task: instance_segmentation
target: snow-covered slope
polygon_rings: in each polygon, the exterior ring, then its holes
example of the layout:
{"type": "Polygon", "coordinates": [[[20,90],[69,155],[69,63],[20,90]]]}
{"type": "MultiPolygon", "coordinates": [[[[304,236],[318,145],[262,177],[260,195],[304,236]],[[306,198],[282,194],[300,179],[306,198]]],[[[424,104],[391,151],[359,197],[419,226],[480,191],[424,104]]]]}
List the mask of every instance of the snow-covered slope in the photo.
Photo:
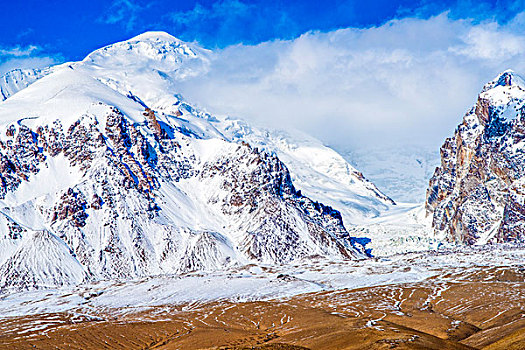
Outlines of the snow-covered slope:
{"type": "Polygon", "coordinates": [[[440,163],[439,151],[423,145],[390,145],[387,147],[369,147],[361,149],[346,150],[337,148],[336,150],[351,164],[361,171],[369,179],[384,193],[390,197],[395,201],[401,203],[424,203],[426,196],[426,190],[428,186],[428,182],[436,168],[440,163]]]}
{"type": "Polygon", "coordinates": [[[244,141],[278,155],[288,166],[295,186],[313,199],[331,206],[340,211],[346,224],[360,224],[380,215],[384,211],[396,204],[392,200],[379,191],[377,187],[346,161],[334,150],[324,145],[318,140],[298,131],[270,130],[262,127],[254,128],[243,121],[226,118],[216,125],[219,130],[231,140],[238,141],[244,141]]]}
{"type": "Polygon", "coordinates": [[[335,152],[309,137],[256,128],[237,120],[212,116],[189,105],[177,93],[177,82],[207,69],[209,52],[194,45],[185,43],[165,33],[152,32],[97,50],[81,61],[60,66],[0,103],[0,210],[6,224],[1,236],[0,271],[7,277],[0,280],[0,287],[23,289],[69,284],[106,278],[117,279],[200,270],[213,270],[254,261],[273,264],[315,256],[343,259],[361,258],[365,256],[361,245],[351,238],[342,222],[357,223],[391,207],[393,203],[335,152]]]}
{"type": "Polygon", "coordinates": [[[525,177],[525,81],[512,71],[506,71],[484,86],[475,106],[468,111],[452,137],[447,139],[441,148],[441,165],[432,177],[427,193],[426,207],[433,220],[433,226],[438,237],[444,237],[452,241],[473,244],[483,244],[489,242],[525,242],[525,177]]]}
{"type": "MultiPolygon", "coordinates": [[[[70,311],[75,314],[99,316],[103,314],[114,316],[138,312],[142,312],[156,306],[177,305],[188,303],[190,308],[207,301],[229,300],[233,302],[242,302],[286,298],[305,293],[323,293],[343,289],[357,289],[381,285],[392,288],[397,284],[418,283],[417,288],[427,288],[437,296],[446,289],[442,283],[448,281],[454,284],[463,282],[470,277],[475,279],[486,278],[488,270],[490,280],[481,283],[488,283],[502,279],[506,281],[521,274],[525,252],[524,248],[503,245],[492,247],[459,247],[433,254],[415,253],[378,259],[370,259],[352,262],[338,262],[322,259],[313,259],[307,264],[289,264],[277,266],[246,266],[235,269],[204,274],[199,272],[189,273],[182,276],[154,276],[127,283],[116,281],[100,281],[79,286],[69,286],[43,291],[14,293],[0,297],[0,315],[8,317],[70,311]],[[507,276],[509,266],[517,272],[507,276]]],[[[520,282],[514,281],[516,289],[509,288],[508,293],[523,293],[520,282]]],[[[343,298],[338,294],[337,299],[343,298]]],[[[35,323],[41,320],[36,318],[35,323]]]]}

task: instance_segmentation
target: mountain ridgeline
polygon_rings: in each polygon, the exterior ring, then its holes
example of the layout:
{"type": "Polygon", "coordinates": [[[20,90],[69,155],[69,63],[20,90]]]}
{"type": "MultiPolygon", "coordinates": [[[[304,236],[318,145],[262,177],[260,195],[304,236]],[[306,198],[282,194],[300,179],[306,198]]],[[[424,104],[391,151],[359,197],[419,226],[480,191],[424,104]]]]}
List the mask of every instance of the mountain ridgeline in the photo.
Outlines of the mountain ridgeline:
{"type": "Polygon", "coordinates": [[[525,242],[525,82],[512,71],[506,71],[484,86],[475,105],[468,111],[452,137],[447,139],[441,148],[441,166],[436,169],[427,191],[426,210],[433,219],[433,227],[436,234],[453,242],[473,244],[512,242],[525,242]]]}

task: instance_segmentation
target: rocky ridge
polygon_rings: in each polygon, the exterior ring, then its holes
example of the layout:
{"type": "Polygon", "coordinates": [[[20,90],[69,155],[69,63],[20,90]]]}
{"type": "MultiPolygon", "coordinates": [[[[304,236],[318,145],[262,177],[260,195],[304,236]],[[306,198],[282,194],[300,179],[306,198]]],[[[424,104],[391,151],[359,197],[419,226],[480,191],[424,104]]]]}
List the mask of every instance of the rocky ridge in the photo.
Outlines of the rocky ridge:
{"type": "Polygon", "coordinates": [[[433,217],[433,227],[437,235],[450,241],[471,244],[481,244],[494,242],[525,242],[525,181],[525,82],[511,70],[502,73],[492,81],[485,85],[479,96],[475,106],[468,111],[452,137],[447,139],[441,148],[441,166],[437,168],[429,184],[426,203],[427,214],[433,217]]]}

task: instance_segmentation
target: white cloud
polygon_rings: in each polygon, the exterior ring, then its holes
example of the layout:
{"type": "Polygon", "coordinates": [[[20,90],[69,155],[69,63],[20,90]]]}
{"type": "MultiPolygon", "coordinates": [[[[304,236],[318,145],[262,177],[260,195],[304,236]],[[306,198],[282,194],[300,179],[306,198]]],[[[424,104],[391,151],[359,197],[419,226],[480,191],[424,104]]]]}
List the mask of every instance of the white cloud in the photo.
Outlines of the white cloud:
{"type": "Polygon", "coordinates": [[[34,45],[29,45],[25,47],[18,46],[10,47],[0,47],[0,76],[13,69],[38,68],[43,68],[57,63],[63,58],[59,55],[51,55],[41,54],[41,48],[34,45]]]}
{"type": "Polygon", "coordinates": [[[38,46],[33,45],[29,45],[29,46],[23,48],[19,46],[17,46],[9,48],[0,48],[0,57],[3,56],[21,57],[30,55],[34,52],[39,50],[38,46]]]}
{"type": "Polygon", "coordinates": [[[525,53],[525,37],[516,35],[512,32],[505,31],[505,28],[500,28],[495,22],[488,25],[472,28],[464,38],[464,45],[458,48],[457,52],[472,59],[493,60],[501,60],[519,55],[525,53]]]}
{"type": "Polygon", "coordinates": [[[146,7],[142,6],[136,2],[131,0],[114,0],[106,13],[101,17],[99,19],[100,22],[108,24],[121,24],[127,31],[131,31],[136,27],[140,12],[144,10],[147,6],[146,7]]]}
{"type": "Polygon", "coordinates": [[[255,46],[235,45],[216,52],[209,73],[186,81],[181,86],[183,94],[192,101],[206,107],[212,112],[237,115],[274,126],[294,126],[313,134],[327,143],[346,146],[367,147],[374,144],[401,143],[421,143],[438,149],[445,137],[450,136],[466,111],[475,101],[476,96],[484,84],[500,72],[509,68],[525,74],[525,61],[522,56],[525,49],[525,36],[512,29],[515,21],[504,27],[488,21],[477,25],[467,20],[453,20],[446,13],[427,19],[405,19],[391,21],[381,26],[364,29],[343,29],[326,33],[316,32],[307,33],[294,40],[266,42],[255,46]]]}

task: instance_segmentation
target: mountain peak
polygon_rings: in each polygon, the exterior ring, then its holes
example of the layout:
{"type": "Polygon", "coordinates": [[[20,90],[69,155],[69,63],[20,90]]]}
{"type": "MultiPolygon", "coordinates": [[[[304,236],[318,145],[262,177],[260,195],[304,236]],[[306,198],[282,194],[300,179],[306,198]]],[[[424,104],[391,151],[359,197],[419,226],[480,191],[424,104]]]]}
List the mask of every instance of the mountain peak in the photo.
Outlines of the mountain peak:
{"type": "Polygon", "coordinates": [[[517,86],[525,88],[525,83],[524,79],[520,77],[520,76],[511,69],[507,69],[499,74],[491,81],[484,86],[482,92],[486,92],[487,91],[495,88],[499,86],[505,87],[508,86],[517,86]]]}
{"type": "Polygon", "coordinates": [[[520,242],[525,241],[525,220],[522,211],[523,195],[520,191],[524,172],[522,165],[525,161],[524,153],[522,124],[523,112],[525,105],[525,81],[512,70],[507,70],[485,85],[475,105],[464,117],[452,138],[447,138],[440,151],[441,157],[441,166],[437,168],[427,190],[427,213],[432,213],[434,231],[438,237],[445,237],[451,241],[473,244],[520,242]]]}
{"type": "Polygon", "coordinates": [[[159,41],[178,42],[182,43],[183,41],[177,38],[166,32],[162,31],[147,31],[132,38],[126,41],[129,41],[127,42],[134,41],[159,41]]]}
{"type": "Polygon", "coordinates": [[[137,66],[141,66],[155,69],[166,72],[174,71],[178,69],[183,65],[187,65],[187,61],[198,61],[205,62],[208,55],[208,51],[193,43],[187,43],[165,32],[159,31],[149,31],[127,40],[119,42],[106,46],[91,53],[82,61],[85,63],[92,63],[100,67],[115,69],[122,69],[122,67],[137,66]]]}

